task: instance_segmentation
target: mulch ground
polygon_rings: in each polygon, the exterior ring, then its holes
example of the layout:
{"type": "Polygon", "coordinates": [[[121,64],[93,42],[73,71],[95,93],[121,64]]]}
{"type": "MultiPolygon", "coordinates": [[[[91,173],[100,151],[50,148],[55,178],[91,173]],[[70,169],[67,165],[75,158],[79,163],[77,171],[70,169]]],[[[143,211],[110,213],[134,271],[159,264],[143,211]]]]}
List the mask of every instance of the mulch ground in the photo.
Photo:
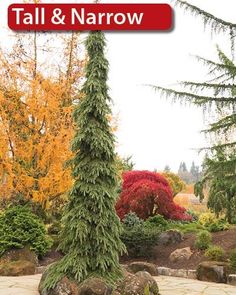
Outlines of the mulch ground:
{"type": "MultiPolygon", "coordinates": [[[[181,243],[173,245],[161,246],[155,246],[153,253],[153,257],[146,258],[132,259],[128,257],[122,257],[122,263],[127,263],[132,261],[139,260],[151,262],[157,264],[158,266],[162,266],[177,269],[196,269],[199,263],[208,259],[204,255],[204,251],[197,250],[194,246],[196,238],[196,234],[185,234],[184,239],[181,243]],[[190,247],[193,253],[192,257],[188,261],[182,262],[172,263],[174,262],[169,261],[169,257],[172,252],[177,249],[185,248],[186,247],[190,247]]],[[[226,254],[225,257],[227,260],[231,251],[236,248],[236,227],[227,231],[218,232],[216,233],[212,233],[212,244],[220,246],[224,249],[226,254]]]]}
{"type": "MultiPolygon", "coordinates": [[[[154,246],[153,253],[152,257],[146,257],[135,259],[131,258],[127,256],[121,258],[121,263],[128,263],[134,261],[145,261],[154,263],[159,266],[162,266],[177,269],[196,269],[199,263],[208,259],[204,255],[204,251],[200,251],[194,248],[196,236],[195,234],[185,234],[182,242],[174,245],[160,246],[154,246]],[[172,252],[177,249],[185,248],[186,247],[190,247],[193,253],[192,257],[187,261],[174,263],[169,261],[169,257],[172,252]]],[[[225,250],[226,254],[226,260],[229,256],[231,251],[236,248],[236,228],[232,228],[231,230],[214,233],[212,233],[212,242],[214,245],[221,246],[225,250]]],[[[58,253],[56,250],[52,250],[40,261],[40,265],[47,265],[61,258],[62,254],[58,253]]]]}

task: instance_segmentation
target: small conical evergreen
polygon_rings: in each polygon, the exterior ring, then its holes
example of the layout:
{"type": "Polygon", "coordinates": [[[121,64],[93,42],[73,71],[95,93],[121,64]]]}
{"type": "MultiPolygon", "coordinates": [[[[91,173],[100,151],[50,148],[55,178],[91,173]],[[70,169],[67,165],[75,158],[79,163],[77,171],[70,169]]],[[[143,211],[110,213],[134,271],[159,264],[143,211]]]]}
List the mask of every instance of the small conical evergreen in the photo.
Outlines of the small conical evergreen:
{"type": "Polygon", "coordinates": [[[109,122],[109,116],[111,112],[109,105],[108,87],[106,83],[108,78],[108,62],[104,56],[105,40],[103,32],[99,31],[90,32],[86,41],[86,47],[89,59],[86,70],[86,81],[82,89],[83,97],[78,106],[76,106],[73,114],[73,118],[76,125],[76,131],[72,145],[72,149],[75,155],[72,161],[74,184],[69,197],[69,202],[66,207],[63,220],[64,226],[61,237],[61,243],[59,247],[65,254],[63,258],[50,268],[43,283],[43,289],[52,289],[60,279],[65,275],[79,283],[91,276],[98,277],[105,279],[108,283],[112,284],[121,277],[122,272],[119,263],[119,254],[124,251],[124,246],[120,239],[120,223],[115,211],[117,180],[115,161],[114,144],[114,139],[109,122]]]}

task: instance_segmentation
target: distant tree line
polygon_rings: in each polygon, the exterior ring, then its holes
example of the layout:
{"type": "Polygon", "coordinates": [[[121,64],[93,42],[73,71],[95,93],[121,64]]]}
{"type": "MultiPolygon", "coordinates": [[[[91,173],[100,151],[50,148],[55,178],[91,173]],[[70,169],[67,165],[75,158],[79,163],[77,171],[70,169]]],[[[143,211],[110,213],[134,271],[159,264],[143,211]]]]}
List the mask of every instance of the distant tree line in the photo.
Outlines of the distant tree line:
{"type": "MultiPolygon", "coordinates": [[[[178,172],[177,174],[186,184],[190,184],[198,182],[201,178],[202,174],[200,167],[196,165],[194,161],[193,161],[189,170],[188,169],[186,163],[183,161],[182,161],[179,166],[178,172]]],[[[165,172],[170,172],[171,170],[170,166],[168,165],[166,165],[164,169],[165,172]]]]}

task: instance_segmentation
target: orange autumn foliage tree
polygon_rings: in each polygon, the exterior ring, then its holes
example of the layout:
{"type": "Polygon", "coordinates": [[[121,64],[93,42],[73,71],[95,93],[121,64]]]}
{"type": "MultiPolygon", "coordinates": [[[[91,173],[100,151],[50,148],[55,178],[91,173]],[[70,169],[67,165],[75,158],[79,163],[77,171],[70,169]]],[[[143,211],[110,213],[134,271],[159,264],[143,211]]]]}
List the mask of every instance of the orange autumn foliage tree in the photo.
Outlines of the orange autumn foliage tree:
{"type": "Polygon", "coordinates": [[[34,34],[28,35],[18,35],[17,39],[11,52],[1,49],[0,54],[0,198],[7,198],[20,194],[27,198],[40,203],[43,208],[48,208],[51,201],[67,192],[72,183],[70,168],[65,166],[66,161],[71,158],[70,144],[73,133],[73,127],[71,117],[73,104],[77,103],[79,98],[77,94],[83,77],[84,58],[80,59],[79,34],[75,33],[68,34],[53,40],[45,35],[34,34]]]}

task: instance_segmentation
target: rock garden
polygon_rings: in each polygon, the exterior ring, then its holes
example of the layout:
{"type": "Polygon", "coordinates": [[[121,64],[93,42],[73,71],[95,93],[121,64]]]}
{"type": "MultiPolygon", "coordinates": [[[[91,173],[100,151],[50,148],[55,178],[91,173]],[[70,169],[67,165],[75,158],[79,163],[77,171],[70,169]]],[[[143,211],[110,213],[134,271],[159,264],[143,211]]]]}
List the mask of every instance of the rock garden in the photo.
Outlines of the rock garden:
{"type": "MultiPolygon", "coordinates": [[[[204,132],[213,135],[214,139],[206,151],[202,171],[193,162],[190,173],[182,161],[178,174],[170,171],[168,166],[162,171],[136,170],[130,158],[123,158],[117,154],[114,133],[117,127],[111,109],[111,100],[107,81],[109,65],[106,55],[106,42],[105,33],[101,31],[91,31],[84,37],[81,56],[80,32],[73,32],[61,39],[63,51],[58,53],[56,65],[40,63],[45,53],[49,54],[56,43],[49,38],[44,45],[38,48],[39,37],[36,32],[22,41],[20,36],[10,52],[0,51],[0,234],[0,293],[16,295],[18,289],[25,288],[21,281],[26,280],[25,294],[56,295],[146,295],[195,294],[236,294],[236,195],[235,90],[236,66],[232,60],[217,46],[217,62],[202,58],[197,58],[209,67],[210,82],[182,82],[183,91],[154,86],[155,90],[175,100],[185,101],[209,111],[214,119],[204,132]],[[177,201],[180,193],[186,194],[186,182],[192,189],[192,195],[201,205],[200,209],[191,208],[185,204],[177,201]]],[[[177,4],[204,18],[204,24],[209,25],[213,31],[229,31],[231,43],[236,35],[236,25],[219,19],[196,7],[180,0],[176,0],[177,4]]],[[[231,47],[233,57],[234,42],[231,47]]]]}

